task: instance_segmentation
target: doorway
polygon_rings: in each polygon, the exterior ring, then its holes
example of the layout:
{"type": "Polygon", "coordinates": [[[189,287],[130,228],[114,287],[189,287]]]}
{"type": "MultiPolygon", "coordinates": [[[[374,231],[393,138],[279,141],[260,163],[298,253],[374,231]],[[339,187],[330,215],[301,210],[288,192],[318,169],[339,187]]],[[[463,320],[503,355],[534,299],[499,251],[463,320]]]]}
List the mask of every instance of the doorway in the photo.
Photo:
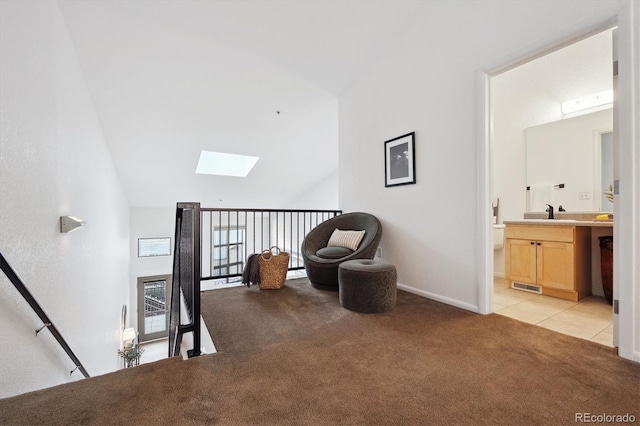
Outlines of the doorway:
{"type": "Polygon", "coordinates": [[[169,325],[168,302],[168,298],[171,279],[171,275],[157,275],[157,276],[138,277],[137,295],[138,305],[138,320],[139,342],[145,342],[168,337],[169,325]]]}
{"type": "MultiPolygon", "coordinates": [[[[563,102],[612,89],[613,83],[611,68],[613,53],[613,29],[608,29],[490,78],[492,168],[490,174],[492,181],[494,206],[499,204],[498,222],[523,219],[525,213],[531,211],[529,187],[541,183],[533,180],[549,180],[548,184],[555,185],[554,193],[556,210],[561,203],[568,212],[601,211],[601,190],[599,181],[600,159],[595,158],[600,150],[594,150],[593,134],[604,128],[613,128],[612,104],[564,115],[561,107],[563,102]],[[584,140],[584,147],[570,146],[566,128],[576,127],[580,124],[583,134],[572,139],[584,140]],[[549,143],[549,132],[561,127],[565,129],[558,146],[549,143]],[[528,134],[544,134],[543,141],[528,139],[528,134]],[[559,174],[564,177],[554,179],[550,177],[559,174]]],[[[613,315],[611,307],[603,300],[600,279],[594,285],[593,296],[576,303],[519,290],[510,289],[505,278],[505,248],[494,250],[493,274],[489,279],[494,285],[493,298],[493,311],[526,322],[585,339],[613,346],[613,315]],[[588,320],[575,320],[587,313],[588,320]]],[[[612,158],[608,169],[613,170],[612,158]]]]}

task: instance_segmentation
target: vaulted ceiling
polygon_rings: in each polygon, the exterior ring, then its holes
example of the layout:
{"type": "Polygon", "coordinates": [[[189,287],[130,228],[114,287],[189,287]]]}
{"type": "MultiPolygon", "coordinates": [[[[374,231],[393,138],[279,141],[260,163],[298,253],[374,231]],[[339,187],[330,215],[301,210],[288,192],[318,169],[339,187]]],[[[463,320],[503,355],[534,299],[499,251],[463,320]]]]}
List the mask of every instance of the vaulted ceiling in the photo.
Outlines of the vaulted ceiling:
{"type": "MultiPolygon", "coordinates": [[[[141,207],[173,207],[177,201],[199,201],[206,207],[297,207],[320,208],[324,205],[300,205],[296,200],[305,199],[313,188],[320,188],[319,193],[337,192],[338,142],[338,98],[424,6],[423,1],[153,1],[58,1],[71,37],[107,143],[131,205],[141,207]],[[247,178],[198,175],[194,173],[201,150],[256,156],[260,159],[247,178]]],[[[318,200],[322,204],[338,198],[333,198],[318,200]]]]}

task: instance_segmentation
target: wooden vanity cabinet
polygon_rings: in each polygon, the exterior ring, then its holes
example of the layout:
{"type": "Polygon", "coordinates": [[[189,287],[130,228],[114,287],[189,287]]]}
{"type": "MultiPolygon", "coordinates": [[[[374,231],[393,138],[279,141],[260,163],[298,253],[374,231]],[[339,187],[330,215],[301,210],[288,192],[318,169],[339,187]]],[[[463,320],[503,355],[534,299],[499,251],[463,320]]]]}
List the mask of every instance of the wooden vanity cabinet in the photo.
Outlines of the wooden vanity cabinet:
{"type": "Polygon", "coordinates": [[[540,288],[542,294],[575,301],[591,294],[590,235],[589,228],[576,226],[536,225],[516,225],[508,224],[505,228],[505,272],[510,284],[517,283],[530,284],[540,288]]]}

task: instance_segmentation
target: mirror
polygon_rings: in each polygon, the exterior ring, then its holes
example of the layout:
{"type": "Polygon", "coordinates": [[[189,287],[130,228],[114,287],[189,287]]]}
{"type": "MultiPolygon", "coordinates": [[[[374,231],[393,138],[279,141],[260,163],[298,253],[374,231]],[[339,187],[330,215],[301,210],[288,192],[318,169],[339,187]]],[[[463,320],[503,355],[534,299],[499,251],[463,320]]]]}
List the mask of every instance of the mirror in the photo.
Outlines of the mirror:
{"type": "Polygon", "coordinates": [[[612,109],[607,109],[525,129],[526,143],[526,162],[527,212],[545,212],[547,203],[552,205],[557,209],[561,204],[567,212],[598,211],[613,211],[613,204],[602,195],[613,182],[613,165],[612,130],[613,124],[612,109]]]}

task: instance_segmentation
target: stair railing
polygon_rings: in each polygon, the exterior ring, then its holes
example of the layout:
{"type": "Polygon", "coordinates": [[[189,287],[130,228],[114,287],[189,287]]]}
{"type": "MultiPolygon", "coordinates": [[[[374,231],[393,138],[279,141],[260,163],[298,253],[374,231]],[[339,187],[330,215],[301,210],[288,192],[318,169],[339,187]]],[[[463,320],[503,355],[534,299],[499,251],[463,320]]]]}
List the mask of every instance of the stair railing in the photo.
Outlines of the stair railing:
{"type": "Polygon", "coordinates": [[[0,268],[29,305],[38,316],[43,323],[43,326],[35,330],[37,336],[46,326],[51,333],[73,362],[76,367],[69,373],[71,374],[78,369],[81,371],[85,378],[89,378],[90,376],[82,364],[53,323],[19,277],[2,254],[0,252],[0,268]]]}
{"type": "Polygon", "coordinates": [[[201,338],[200,331],[201,327],[200,318],[200,263],[201,259],[200,252],[201,248],[200,235],[200,203],[178,203],[176,213],[174,248],[174,257],[171,295],[169,341],[169,357],[179,355],[183,334],[193,332],[193,349],[188,351],[188,357],[200,356],[201,338]],[[188,319],[186,324],[182,324],[181,312],[182,302],[184,300],[185,312],[188,319]]]}

